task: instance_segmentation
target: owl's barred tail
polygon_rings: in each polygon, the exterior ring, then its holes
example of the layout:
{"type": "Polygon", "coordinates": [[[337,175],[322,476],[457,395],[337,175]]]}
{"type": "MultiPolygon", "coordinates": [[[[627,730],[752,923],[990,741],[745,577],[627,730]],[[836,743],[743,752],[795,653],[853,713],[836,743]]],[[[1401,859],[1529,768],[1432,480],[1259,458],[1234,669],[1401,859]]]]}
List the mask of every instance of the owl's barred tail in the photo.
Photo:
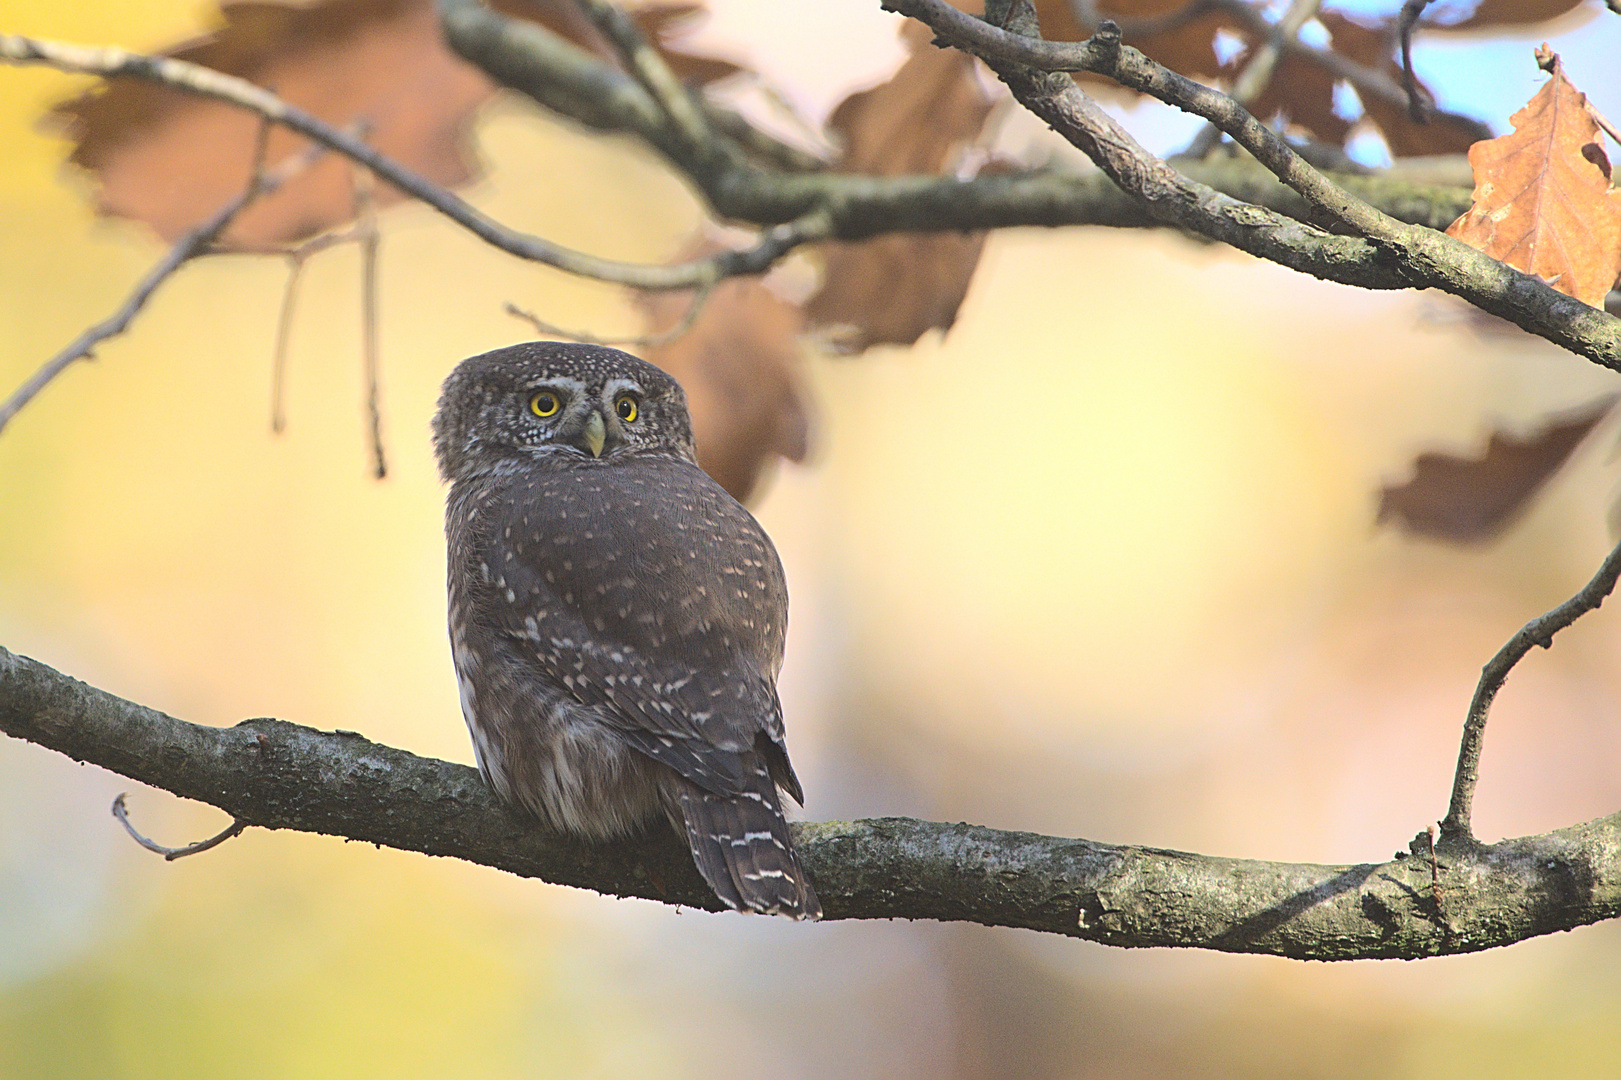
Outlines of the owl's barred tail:
{"type": "Polygon", "coordinates": [[[738,795],[724,796],[708,792],[684,779],[676,780],[680,811],[697,869],[723,902],[734,909],[812,920],[821,918],[821,905],[797,857],[777,789],[762,760],[756,755],[751,763],[759,781],[738,795]]]}

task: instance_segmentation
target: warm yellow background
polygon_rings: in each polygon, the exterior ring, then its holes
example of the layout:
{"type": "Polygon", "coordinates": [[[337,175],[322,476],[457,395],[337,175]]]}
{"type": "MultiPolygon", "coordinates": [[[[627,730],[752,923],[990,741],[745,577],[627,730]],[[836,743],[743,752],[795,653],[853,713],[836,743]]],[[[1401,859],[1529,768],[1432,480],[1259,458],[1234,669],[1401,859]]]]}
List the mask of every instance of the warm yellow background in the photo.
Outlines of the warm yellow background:
{"type": "MultiPolygon", "coordinates": [[[[1236,855],[1334,862],[1384,859],[1443,810],[1459,723],[1480,665],[1521,622],[1569,595],[1606,551],[1615,422],[1604,427],[1508,537],[1479,551],[1443,548],[1372,528],[1374,493],[1423,447],[1477,448],[1489,422],[1521,424],[1614,387],[1610,373],[1516,334],[1471,332],[1441,298],[1344,290],[1166,236],[1073,230],[996,235],[951,337],[806,368],[817,412],[813,461],[782,471],[758,508],[786,560],[795,607],[784,688],[792,743],[815,819],[900,813],[1236,855]]],[[[221,816],[35,747],[0,741],[0,1077],[71,1077],[1329,1077],[1604,1076],[1621,1063],[1621,927],[1606,924],[1469,958],[1328,966],[1206,954],[1130,953],[1023,933],[925,924],[797,926],[605,899],[462,865],[306,835],[251,832],[207,854],[168,865],[128,842],[106,811],[120,790],[146,832],[174,844],[213,832],[221,816]]],[[[386,216],[381,302],[389,479],[368,479],[358,356],[357,258],[341,249],[311,264],[291,348],[288,433],[268,434],[270,341],[283,273],[279,262],[224,258],[186,268],[125,336],[53,384],[0,437],[0,643],[130,698],[204,724],[266,714],[469,762],[443,633],[441,498],[426,435],[438,383],[459,357],[520,338],[508,299],[564,324],[622,333],[636,324],[619,294],[494,254],[419,207],[386,216]]],[[[163,250],[136,225],[93,221],[61,142],[34,129],[42,108],[83,84],[45,71],[0,68],[0,393],[108,311],[163,250]]],[[[1607,608],[1523,664],[1494,712],[1475,817],[1485,838],[1556,828],[1621,807],[1621,621],[1607,608]]],[[[652,261],[670,257],[697,218],[684,190],[647,156],[503,104],[479,128],[490,177],[471,194],[499,219],[605,255],[652,261]]],[[[13,3],[0,23],[38,35],[152,48],[207,26],[207,5],[13,3]]]]}

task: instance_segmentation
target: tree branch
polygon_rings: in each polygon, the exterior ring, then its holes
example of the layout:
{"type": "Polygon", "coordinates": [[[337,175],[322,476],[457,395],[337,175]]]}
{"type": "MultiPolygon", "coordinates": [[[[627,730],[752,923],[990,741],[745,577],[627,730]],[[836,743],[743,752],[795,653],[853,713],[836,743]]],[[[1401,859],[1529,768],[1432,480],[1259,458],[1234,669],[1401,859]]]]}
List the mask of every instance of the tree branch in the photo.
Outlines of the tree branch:
{"type": "Polygon", "coordinates": [[[1553,636],[1589,612],[1597,609],[1613,591],[1621,574],[1621,543],[1610,552],[1592,579],[1573,597],[1523,626],[1484,667],[1466,718],[1447,817],[1440,823],[1443,839],[1472,842],[1471,814],[1485,727],[1492,703],[1513,668],[1535,646],[1551,648],[1553,636]]]}
{"type": "MultiPolygon", "coordinates": [[[[75,340],[44,364],[0,405],[0,431],[47,385],[77,360],[90,357],[100,343],[123,333],[159,287],[188,261],[208,253],[213,243],[242,210],[260,197],[272,193],[308,166],[321,152],[318,147],[293,155],[266,172],[261,161],[256,161],[252,178],[243,190],[175,243],[169,252],[146,274],[116,311],[106,319],[86,329],[75,340]]],[[[261,155],[265,141],[261,138],[258,149],[261,155]]]]}
{"type": "Polygon", "coordinates": [[[0,33],[0,63],[46,65],[58,70],[103,76],[143,78],[244,109],[286,127],[372,170],[377,176],[443,214],[497,249],[581,276],[638,288],[655,290],[700,288],[728,277],[762,273],[784,255],[805,242],[825,238],[828,223],[814,210],[782,219],[749,250],[724,252],[682,264],[655,266],[619,262],[591,256],[509,228],[488,217],[450,191],[415,174],[362,141],[245,80],[178,59],[140,55],[109,47],[87,47],[0,33]]]}
{"type": "Polygon", "coordinates": [[[886,0],[891,8],[926,22],[945,40],[980,56],[1003,78],[1019,101],[1094,159],[1117,183],[1156,210],[1166,220],[1270,260],[1325,279],[1368,288],[1438,288],[1604,366],[1621,371],[1621,320],[1575,299],[1444,234],[1398,222],[1328,180],[1231,98],[1171,71],[1121,43],[1118,27],[1108,22],[1086,43],[1060,43],[1015,33],[959,11],[942,0],[886,0]],[[1260,208],[1238,204],[1202,185],[1191,183],[1142,148],[1069,79],[1056,72],[1094,71],[1213,122],[1320,212],[1358,234],[1356,239],[1315,233],[1260,208]]]}
{"type": "MultiPolygon", "coordinates": [[[[797,824],[795,837],[830,919],[921,918],[1029,928],[1126,947],[1177,946],[1315,959],[1428,956],[1481,950],[1621,915],[1621,814],[1550,833],[1473,848],[1442,859],[1438,872],[1445,906],[1438,907],[1426,849],[1379,864],[1324,866],[1239,860],[903,818],[797,824]]],[[[719,903],[694,871],[684,845],[663,830],[633,841],[590,846],[517,823],[503,813],[473,769],[370,742],[356,733],[327,732],[261,718],[222,729],[192,725],[86,685],[0,648],[0,730],[185,797],[216,805],[247,826],[316,832],[474,862],[564,885],[714,910],[719,903]]]]}

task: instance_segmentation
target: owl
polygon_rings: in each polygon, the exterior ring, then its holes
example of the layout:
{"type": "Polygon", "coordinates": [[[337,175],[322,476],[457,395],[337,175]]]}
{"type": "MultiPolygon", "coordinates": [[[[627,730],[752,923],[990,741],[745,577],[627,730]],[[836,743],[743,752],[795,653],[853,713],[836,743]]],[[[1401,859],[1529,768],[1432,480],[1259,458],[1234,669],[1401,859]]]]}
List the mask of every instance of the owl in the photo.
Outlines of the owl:
{"type": "Polygon", "coordinates": [[[600,346],[542,341],[511,346],[467,359],[446,379],[434,421],[434,445],[441,474],[450,486],[447,503],[449,629],[461,701],[481,774],[507,808],[556,830],[597,841],[626,836],[663,817],[687,840],[697,869],[723,902],[733,908],[814,920],[821,905],[795,851],[778,792],[804,799],[785,747],[782,711],[775,685],[783,657],[788,602],[783,572],[773,545],[754,517],[698,467],[684,390],[663,371],[626,353],[600,346]]]}

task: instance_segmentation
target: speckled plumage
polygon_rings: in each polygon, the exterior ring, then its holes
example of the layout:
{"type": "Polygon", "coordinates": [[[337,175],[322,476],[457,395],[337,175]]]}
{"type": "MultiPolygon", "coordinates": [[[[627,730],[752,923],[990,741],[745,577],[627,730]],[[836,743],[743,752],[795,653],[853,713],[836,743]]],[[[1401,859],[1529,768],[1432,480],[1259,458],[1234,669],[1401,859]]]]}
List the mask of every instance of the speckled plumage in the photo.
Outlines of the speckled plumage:
{"type": "Polygon", "coordinates": [[[617,350],[578,344],[534,341],[464,360],[445,382],[433,428],[441,473],[451,485],[447,508],[450,633],[463,707],[481,772],[505,804],[558,830],[595,839],[623,836],[662,816],[688,839],[699,871],[728,906],[801,918],[819,917],[819,902],[797,859],[778,795],[778,786],[803,801],[787,754],[775,681],[782,662],[788,600],[780,563],[769,539],[753,517],[697,466],[684,393],[663,371],[617,350]],[[555,394],[556,415],[541,418],[530,404],[538,393],[555,394]],[[627,397],[636,402],[629,423],[619,416],[627,397]]]}

